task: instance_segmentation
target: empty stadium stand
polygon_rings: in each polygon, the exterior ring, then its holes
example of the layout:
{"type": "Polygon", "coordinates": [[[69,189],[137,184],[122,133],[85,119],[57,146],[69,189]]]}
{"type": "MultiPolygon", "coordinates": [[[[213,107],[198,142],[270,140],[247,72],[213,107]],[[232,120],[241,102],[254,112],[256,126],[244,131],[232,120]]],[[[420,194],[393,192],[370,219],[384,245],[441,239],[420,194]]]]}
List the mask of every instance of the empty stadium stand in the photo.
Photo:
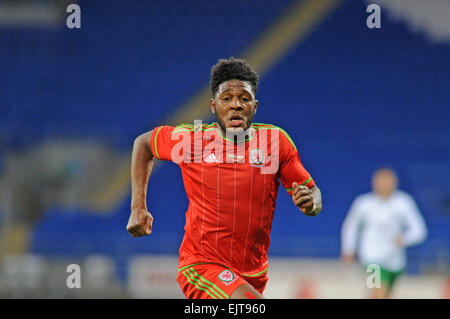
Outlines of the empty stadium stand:
{"type": "MultiPolygon", "coordinates": [[[[340,252],[340,229],[351,202],[357,194],[369,191],[371,174],[378,166],[390,166],[398,172],[401,188],[415,197],[427,223],[429,236],[426,242],[409,250],[409,273],[423,272],[437,264],[450,262],[450,148],[449,42],[431,42],[424,33],[411,31],[403,21],[395,21],[384,15],[381,29],[368,29],[365,25],[366,3],[362,1],[343,1],[261,76],[258,97],[260,104],[255,121],[279,125],[288,132],[298,147],[301,159],[322,190],[324,211],[316,218],[307,218],[299,213],[284,190],[280,188],[269,253],[274,256],[338,257],[340,252]]],[[[125,7],[121,1],[79,1],[82,11],[82,29],[69,31],[63,24],[53,28],[0,28],[0,144],[3,150],[29,149],[51,138],[79,140],[93,138],[107,144],[120,156],[126,156],[131,150],[134,137],[156,126],[160,125],[188,99],[208,84],[211,66],[221,57],[238,56],[281,16],[286,13],[295,1],[256,0],[235,2],[198,0],[194,3],[183,1],[128,1],[125,7]]],[[[96,213],[81,207],[49,206],[32,230],[30,252],[50,256],[86,256],[90,254],[107,254],[122,265],[133,254],[177,254],[182,237],[187,202],[179,171],[174,163],[163,163],[158,166],[150,180],[148,203],[155,220],[151,237],[133,239],[126,231],[130,202],[129,194],[108,212],[96,213]]]]}

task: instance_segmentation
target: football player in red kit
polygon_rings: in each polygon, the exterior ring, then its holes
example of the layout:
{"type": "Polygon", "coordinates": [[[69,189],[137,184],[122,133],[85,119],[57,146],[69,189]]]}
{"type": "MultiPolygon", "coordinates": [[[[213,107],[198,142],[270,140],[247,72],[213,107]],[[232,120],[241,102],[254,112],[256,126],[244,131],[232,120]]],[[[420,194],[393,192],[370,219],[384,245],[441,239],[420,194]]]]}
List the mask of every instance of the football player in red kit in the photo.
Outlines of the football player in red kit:
{"type": "Polygon", "coordinates": [[[212,98],[210,102],[211,110],[218,120],[211,124],[183,124],[176,126],[160,126],[136,138],[133,149],[131,178],[132,182],[132,194],[131,213],[127,229],[133,237],[149,235],[152,230],[153,218],[146,207],[147,185],[155,159],[173,161],[181,168],[185,188],[189,201],[186,217],[185,234],[180,249],[178,276],[177,280],[186,298],[261,298],[267,281],[268,259],[267,254],[270,242],[270,231],[280,182],[291,196],[294,203],[305,215],[316,216],[322,209],[321,193],[308,171],[303,167],[295,144],[284,130],[272,124],[252,123],[259,103],[255,97],[257,89],[258,77],[252,68],[243,60],[231,58],[223,60],[213,67],[211,77],[212,98]]]}

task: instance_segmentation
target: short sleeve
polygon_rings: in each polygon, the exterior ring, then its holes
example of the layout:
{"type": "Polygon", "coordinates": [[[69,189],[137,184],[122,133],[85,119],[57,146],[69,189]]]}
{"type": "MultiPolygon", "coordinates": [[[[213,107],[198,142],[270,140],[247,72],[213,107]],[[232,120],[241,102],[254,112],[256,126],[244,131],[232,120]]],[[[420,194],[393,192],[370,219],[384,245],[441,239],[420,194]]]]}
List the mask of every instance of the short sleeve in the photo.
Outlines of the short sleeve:
{"type": "Polygon", "coordinates": [[[292,183],[295,182],[300,185],[306,186],[309,188],[313,187],[315,183],[312,177],[309,173],[304,167],[300,159],[300,157],[296,147],[292,140],[289,136],[284,130],[280,130],[280,166],[280,179],[282,184],[291,196],[292,194],[292,183]]]}
{"type": "Polygon", "coordinates": [[[164,160],[171,160],[171,153],[173,145],[173,142],[171,138],[174,127],[168,126],[159,126],[154,129],[151,138],[151,148],[152,152],[157,159],[164,160]]]}
{"type": "Polygon", "coordinates": [[[183,161],[185,157],[190,155],[190,145],[192,134],[195,129],[187,124],[182,124],[176,127],[168,126],[159,126],[154,129],[151,136],[151,148],[152,152],[157,159],[170,161],[179,164],[183,161]]]}

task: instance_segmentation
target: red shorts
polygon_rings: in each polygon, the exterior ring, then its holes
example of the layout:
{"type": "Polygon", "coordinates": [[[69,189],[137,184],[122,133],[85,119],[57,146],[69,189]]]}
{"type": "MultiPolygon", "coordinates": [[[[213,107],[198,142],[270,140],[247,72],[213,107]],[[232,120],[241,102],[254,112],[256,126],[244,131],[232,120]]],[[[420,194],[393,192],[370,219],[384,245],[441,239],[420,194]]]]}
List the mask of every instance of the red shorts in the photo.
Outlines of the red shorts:
{"type": "Polygon", "coordinates": [[[232,293],[240,286],[247,283],[253,286],[258,292],[262,294],[268,280],[267,272],[254,276],[244,276],[229,268],[218,264],[205,263],[203,264],[196,264],[180,268],[178,272],[177,280],[186,298],[191,299],[229,299],[232,293]]]}

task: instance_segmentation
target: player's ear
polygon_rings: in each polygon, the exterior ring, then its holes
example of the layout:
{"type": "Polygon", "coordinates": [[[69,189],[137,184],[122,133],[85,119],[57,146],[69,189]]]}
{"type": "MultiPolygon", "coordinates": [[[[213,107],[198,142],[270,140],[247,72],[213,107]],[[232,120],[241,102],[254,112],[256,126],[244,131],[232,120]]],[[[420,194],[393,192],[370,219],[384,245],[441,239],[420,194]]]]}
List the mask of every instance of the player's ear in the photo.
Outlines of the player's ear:
{"type": "Polygon", "coordinates": [[[254,115],[256,112],[258,107],[259,101],[258,100],[255,100],[254,104],[255,103],[254,115]]]}
{"type": "Polygon", "coordinates": [[[211,111],[214,115],[215,113],[215,99],[211,98],[210,101],[210,105],[211,111]]]}

